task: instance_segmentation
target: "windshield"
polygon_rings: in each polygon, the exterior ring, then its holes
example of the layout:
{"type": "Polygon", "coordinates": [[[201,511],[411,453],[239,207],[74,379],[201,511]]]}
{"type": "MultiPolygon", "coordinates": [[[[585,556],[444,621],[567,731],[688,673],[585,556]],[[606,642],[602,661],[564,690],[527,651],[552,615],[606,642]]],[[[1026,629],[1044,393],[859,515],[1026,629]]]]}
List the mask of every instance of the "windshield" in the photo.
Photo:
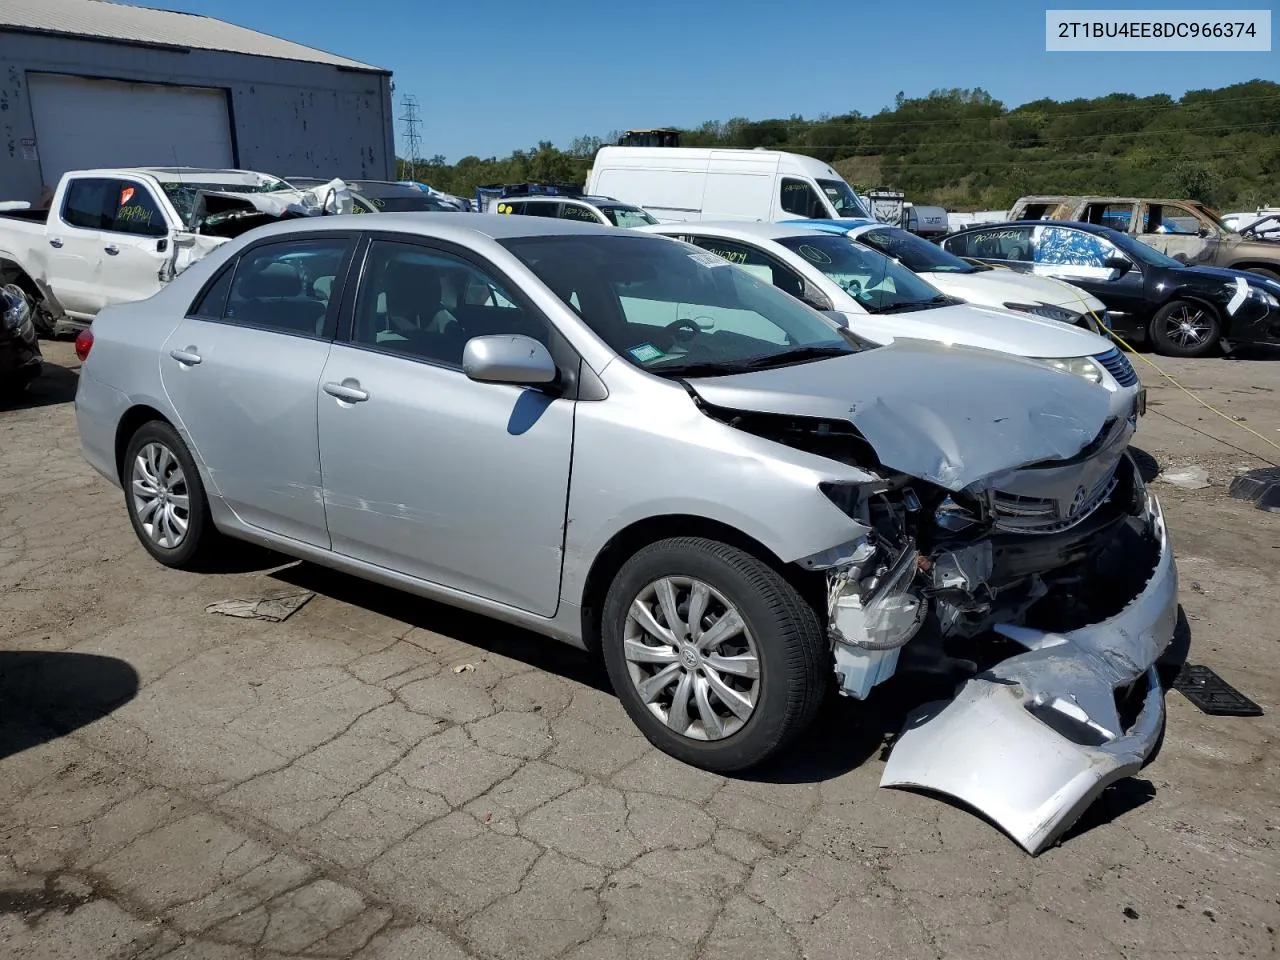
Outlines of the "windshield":
{"type": "Polygon", "coordinates": [[[856,243],[844,236],[814,232],[801,236],[777,239],[778,243],[805,259],[837,284],[869,313],[894,312],[927,309],[949,304],[952,300],[901,264],[878,252],[856,243]]]}
{"type": "Polygon", "coordinates": [[[932,272],[958,274],[967,274],[977,272],[977,268],[931,242],[900,228],[886,227],[871,229],[858,234],[855,238],[857,242],[870,246],[900,262],[913,272],[932,272]]]}
{"type": "Polygon", "coordinates": [[[1136,261],[1152,266],[1167,268],[1181,268],[1185,265],[1148,245],[1131,237],[1127,234],[1108,229],[1105,235],[1116,247],[1136,261]]]}
{"type": "Polygon", "coordinates": [[[634,365],[660,376],[712,376],[787,365],[857,352],[858,346],[822,315],[720,257],[682,242],[656,236],[576,234],[513,238],[500,241],[623,358],[634,365]]]}
{"type": "Polygon", "coordinates": [[[856,195],[846,182],[840,180],[817,179],[816,182],[823,191],[835,210],[837,217],[844,218],[853,218],[872,219],[869,213],[863,206],[856,195]]]}
{"type": "Polygon", "coordinates": [[[599,209],[614,226],[626,228],[632,228],[659,223],[656,219],[641,208],[604,205],[599,205],[599,209]]]}
{"type": "Polygon", "coordinates": [[[293,189],[289,183],[274,177],[262,175],[256,184],[213,183],[186,180],[182,181],[172,181],[160,180],[160,185],[178,213],[183,223],[188,223],[194,207],[196,194],[201,191],[239,193],[244,194],[276,192],[293,189]]]}

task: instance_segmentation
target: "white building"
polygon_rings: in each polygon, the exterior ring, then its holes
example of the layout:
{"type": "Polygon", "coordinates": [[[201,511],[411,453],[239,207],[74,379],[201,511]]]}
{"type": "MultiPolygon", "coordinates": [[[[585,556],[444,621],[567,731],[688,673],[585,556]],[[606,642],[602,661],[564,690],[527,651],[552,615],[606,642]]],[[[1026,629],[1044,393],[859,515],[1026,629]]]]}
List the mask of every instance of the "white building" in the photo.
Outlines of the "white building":
{"type": "Polygon", "coordinates": [[[138,165],[238,167],[280,175],[382,179],[395,179],[395,160],[390,71],[207,17],[124,5],[103,0],[0,0],[0,200],[38,200],[43,185],[51,185],[68,169],[138,165]]]}

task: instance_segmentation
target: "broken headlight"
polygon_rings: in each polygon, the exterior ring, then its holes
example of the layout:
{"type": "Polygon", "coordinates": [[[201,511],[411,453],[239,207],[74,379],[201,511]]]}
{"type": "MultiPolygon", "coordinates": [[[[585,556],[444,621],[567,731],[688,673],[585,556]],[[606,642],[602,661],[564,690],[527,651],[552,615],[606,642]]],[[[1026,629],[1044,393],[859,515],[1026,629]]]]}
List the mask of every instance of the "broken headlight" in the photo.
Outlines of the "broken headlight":
{"type": "Polygon", "coordinates": [[[1094,384],[1103,384],[1103,368],[1091,357],[1085,356],[1070,358],[1028,358],[1053,369],[1072,374],[1083,378],[1094,384]]]}
{"type": "Polygon", "coordinates": [[[0,288],[0,320],[5,328],[16,333],[23,333],[30,320],[30,305],[24,292],[15,285],[10,284],[0,288]]]}
{"type": "Polygon", "coordinates": [[[829,623],[835,640],[869,650],[893,650],[905,645],[920,628],[927,610],[926,600],[912,587],[918,571],[919,555],[912,540],[895,558],[883,557],[884,562],[892,558],[892,563],[874,561],[829,574],[829,623]]]}

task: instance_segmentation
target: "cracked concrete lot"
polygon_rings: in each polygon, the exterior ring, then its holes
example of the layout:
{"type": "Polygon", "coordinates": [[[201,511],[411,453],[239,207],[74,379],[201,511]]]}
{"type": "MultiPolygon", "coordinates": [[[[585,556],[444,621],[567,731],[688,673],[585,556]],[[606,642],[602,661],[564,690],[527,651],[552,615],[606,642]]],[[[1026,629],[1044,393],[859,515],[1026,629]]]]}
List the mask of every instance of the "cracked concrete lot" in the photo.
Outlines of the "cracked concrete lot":
{"type": "MultiPolygon", "coordinates": [[[[75,360],[68,343],[49,344],[50,373],[19,406],[0,411],[0,958],[358,958],[362,960],[684,958],[1273,957],[1280,915],[1280,751],[1277,740],[1280,519],[1226,497],[1224,481],[1276,451],[1208,412],[1137,364],[1152,393],[1137,444],[1160,465],[1204,464],[1215,485],[1193,492],[1158,484],[1179,556],[1191,661],[1211,666],[1268,710],[1260,719],[1209,717],[1172,692],[1164,751],[1137,777],[1113,787],[1063,843],[1033,860],[985,821],[931,797],[878,789],[884,740],[922,693],[895,680],[866,704],[831,702],[812,737],[781,764],[743,780],[709,775],[664,757],[638,735],[587,656],[531,635],[317,569],[248,554],[243,572],[198,576],[165,570],[135,542],[120,495],[82,462],[74,427],[75,360]],[[210,602],[306,589],[317,596],[286,622],[271,623],[206,614],[210,602]]],[[[1265,436],[1280,440],[1280,361],[1266,356],[1166,363],[1191,386],[1265,436]]]]}

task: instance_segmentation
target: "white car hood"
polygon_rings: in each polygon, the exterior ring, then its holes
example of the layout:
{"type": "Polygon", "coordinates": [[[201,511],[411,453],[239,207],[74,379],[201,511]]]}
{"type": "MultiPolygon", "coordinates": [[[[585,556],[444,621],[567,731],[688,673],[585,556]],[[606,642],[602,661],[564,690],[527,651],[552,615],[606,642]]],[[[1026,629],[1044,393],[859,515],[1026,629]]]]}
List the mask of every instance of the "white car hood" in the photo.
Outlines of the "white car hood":
{"type": "Polygon", "coordinates": [[[1049,304],[1080,312],[1091,310],[1099,314],[1106,308],[1102,301],[1083,290],[1068,283],[1049,278],[1002,269],[992,269],[970,274],[961,274],[942,272],[926,272],[918,274],[938,289],[978,305],[1000,307],[1007,303],[1049,304]]]}
{"type": "Polygon", "coordinates": [[[1072,325],[1000,308],[979,307],[970,303],[909,312],[879,315],[847,312],[843,314],[855,332],[879,343],[889,344],[897,337],[937,341],[947,345],[962,345],[1038,358],[1059,358],[1095,356],[1111,349],[1111,343],[1097,334],[1072,325]]]}

